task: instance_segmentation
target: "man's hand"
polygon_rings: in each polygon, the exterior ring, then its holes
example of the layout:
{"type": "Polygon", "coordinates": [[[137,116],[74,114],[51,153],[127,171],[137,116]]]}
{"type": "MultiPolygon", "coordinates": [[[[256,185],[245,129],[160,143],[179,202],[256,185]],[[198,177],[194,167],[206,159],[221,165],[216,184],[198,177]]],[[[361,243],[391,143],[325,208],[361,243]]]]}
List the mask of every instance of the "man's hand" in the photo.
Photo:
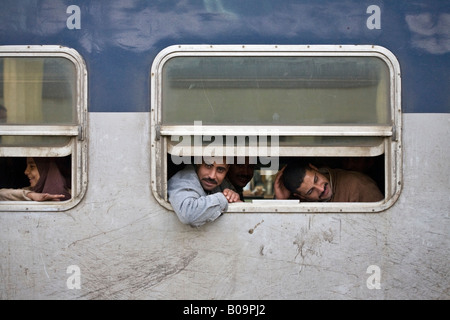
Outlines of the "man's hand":
{"type": "Polygon", "coordinates": [[[31,192],[27,194],[27,197],[34,201],[59,201],[64,198],[64,195],[57,194],[41,193],[33,192],[31,192]]]}
{"type": "Polygon", "coordinates": [[[240,199],[239,194],[236,192],[230,189],[226,188],[227,189],[224,189],[223,193],[226,198],[228,202],[229,203],[238,202],[242,202],[240,199]]]}
{"type": "Polygon", "coordinates": [[[286,167],[285,165],[277,174],[274,183],[274,189],[275,199],[283,200],[284,199],[289,199],[290,195],[290,191],[285,187],[282,181],[283,172],[286,167]]]}

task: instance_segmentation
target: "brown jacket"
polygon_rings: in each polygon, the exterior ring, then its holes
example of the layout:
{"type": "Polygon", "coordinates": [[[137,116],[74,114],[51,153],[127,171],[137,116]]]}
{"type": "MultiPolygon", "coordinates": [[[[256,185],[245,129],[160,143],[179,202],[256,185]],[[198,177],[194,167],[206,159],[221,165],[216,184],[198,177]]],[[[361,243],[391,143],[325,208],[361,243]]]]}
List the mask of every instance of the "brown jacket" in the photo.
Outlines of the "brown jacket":
{"type": "Polygon", "coordinates": [[[330,180],[332,187],[333,195],[330,201],[333,202],[376,202],[382,200],[384,197],[374,180],[368,176],[360,172],[337,169],[327,169],[330,175],[330,180]]]}

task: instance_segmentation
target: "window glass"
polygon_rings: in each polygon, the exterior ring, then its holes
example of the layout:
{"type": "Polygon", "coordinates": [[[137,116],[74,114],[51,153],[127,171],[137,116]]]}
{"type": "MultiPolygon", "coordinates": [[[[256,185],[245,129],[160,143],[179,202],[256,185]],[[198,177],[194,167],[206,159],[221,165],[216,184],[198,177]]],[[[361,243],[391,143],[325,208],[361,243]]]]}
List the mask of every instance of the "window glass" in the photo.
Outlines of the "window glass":
{"type": "Polygon", "coordinates": [[[204,125],[331,125],[359,124],[360,125],[390,125],[389,70],[385,62],[376,57],[311,57],[299,56],[295,57],[275,56],[257,57],[228,56],[197,56],[193,57],[173,57],[165,63],[162,73],[162,125],[193,124],[194,121],[202,121],[204,125]]]}
{"type": "Polygon", "coordinates": [[[61,136],[7,136],[1,137],[0,135],[0,147],[37,147],[35,146],[43,147],[59,147],[66,146],[70,141],[71,137],[61,136]]]}
{"type": "Polygon", "coordinates": [[[0,103],[5,109],[2,123],[11,124],[75,124],[77,119],[76,106],[76,70],[74,64],[65,58],[13,57],[0,58],[0,103]]]}

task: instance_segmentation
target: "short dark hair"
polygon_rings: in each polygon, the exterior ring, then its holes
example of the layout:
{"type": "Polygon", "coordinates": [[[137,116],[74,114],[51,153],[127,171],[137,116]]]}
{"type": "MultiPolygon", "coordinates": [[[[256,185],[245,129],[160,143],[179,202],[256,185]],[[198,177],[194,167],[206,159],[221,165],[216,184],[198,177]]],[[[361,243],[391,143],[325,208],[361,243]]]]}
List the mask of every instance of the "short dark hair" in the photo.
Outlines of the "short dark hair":
{"type": "Polygon", "coordinates": [[[292,193],[296,193],[298,189],[303,182],[304,178],[306,174],[306,170],[309,169],[309,162],[305,160],[301,160],[296,162],[292,162],[287,165],[283,172],[283,183],[286,188],[292,193]]]}

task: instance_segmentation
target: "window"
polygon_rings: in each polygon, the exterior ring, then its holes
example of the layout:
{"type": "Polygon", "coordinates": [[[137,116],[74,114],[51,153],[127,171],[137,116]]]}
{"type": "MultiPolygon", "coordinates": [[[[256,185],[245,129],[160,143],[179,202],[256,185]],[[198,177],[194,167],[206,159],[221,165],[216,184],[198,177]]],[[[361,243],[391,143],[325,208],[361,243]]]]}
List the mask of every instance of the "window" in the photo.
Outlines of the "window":
{"type": "Polygon", "coordinates": [[[401,130],[400,69],[395,56],[385,48],[374,46],[325,45],[305,46],[265,46],[195,45],[191,46],[173,46],[161,51],[153,63],[151,77],[152,191],[162,206],[170,208],[166,195],[167,179],[178,166],[210,153],[210,149],[223,150],[224,155],[245,155],[255,158],[261,168],[258,172],[266,186],[265,191],[270,195],[263,201],[254,200],[230,205],[228,212],[378,212],[392,206],[401,191],[401,130]],[[376,174],[385,195],[384,201],[374,203],[319,203],[271,200],[270,191],[274,176],[283,164],[295,157],[311,157],[325,164],[341,163],[356,157],[376,162],[379,169],[376,174]]]}
{"type": "Polygon", "coordinates": [[[59,163],[66,164],[65,168],[69,175],[72,199],[60,202],[0,201],[0,211],[21,211],[25,210],[40,211],[66,210],[76,205],[84,195],[87,184],[86,158],[87,154],[87,75],[85,63],[82,58],[75,50],[58,46],[0,46],[0,102],[3,111],[0,123],[0,159],[3,165],[0,173],[3,177],[13,172],[20,173],[21,177],[13,177],[12,186],[6,178],[2,182],[2,187],[20,187],[25,165],[25,157],[56,157],[59,163]]]}

